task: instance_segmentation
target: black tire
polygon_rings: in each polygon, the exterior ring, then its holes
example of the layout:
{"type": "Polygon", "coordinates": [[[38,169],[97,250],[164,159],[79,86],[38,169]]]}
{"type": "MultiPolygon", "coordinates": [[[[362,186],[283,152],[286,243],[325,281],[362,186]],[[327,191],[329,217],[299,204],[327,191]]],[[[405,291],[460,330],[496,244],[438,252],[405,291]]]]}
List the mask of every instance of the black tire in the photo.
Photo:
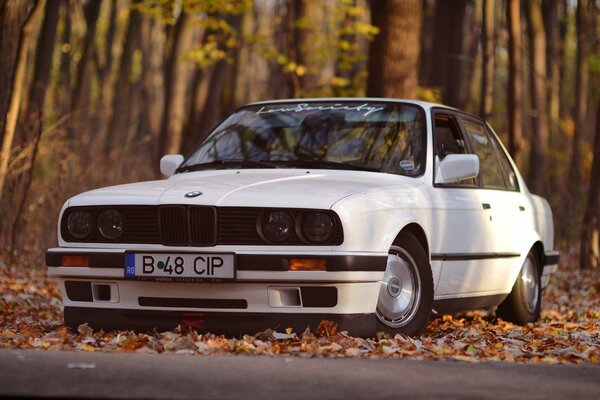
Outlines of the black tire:
{"type": "Polygon", "coordinates": [[[522,325],[537,321],[540,315],[542,290],[541,285],[541,277],[538,259],[532,249],[525,260],[510,294],[498,307],[496,311],[496,315],[507,321],[522,325]]]}
{"type": "Polygon", "coordinates": [[[378,330],[387,332],[392,335],[400,333],[415,337],[421,333],[429,321],[432,312],[433,296],[433,278],[427,255],[423,247],[413,234],[405,233],[390,249],[385,275],[381,284],[376,314],[378,330]],[[411,287],[414,294],[409,296],[406,294],[411,287]]]}

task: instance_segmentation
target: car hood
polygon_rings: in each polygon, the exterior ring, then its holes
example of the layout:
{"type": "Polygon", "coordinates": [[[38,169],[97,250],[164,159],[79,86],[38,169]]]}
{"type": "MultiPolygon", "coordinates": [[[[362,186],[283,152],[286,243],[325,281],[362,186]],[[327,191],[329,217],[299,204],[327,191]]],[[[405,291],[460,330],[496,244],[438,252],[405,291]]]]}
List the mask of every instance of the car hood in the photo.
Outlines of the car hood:
{"type": "Polygon", "coordinates": [[[299,169],[279,170],[223,170],[182,173],[165,180],[122,185],[89,191],[72,198],[68,206],[78,206],[104,204],[144,204],[148,205],[177,204],[225,206],[242,206],[312,208],[329,209],[339,200],[352,195],[392,185],[403,185],[410,181],[414,184],[416,179],[389,174],[358,171],[306,170],[299,169]],[[202,192],[198,197],[185,197],[190,192],[202,192]]]}

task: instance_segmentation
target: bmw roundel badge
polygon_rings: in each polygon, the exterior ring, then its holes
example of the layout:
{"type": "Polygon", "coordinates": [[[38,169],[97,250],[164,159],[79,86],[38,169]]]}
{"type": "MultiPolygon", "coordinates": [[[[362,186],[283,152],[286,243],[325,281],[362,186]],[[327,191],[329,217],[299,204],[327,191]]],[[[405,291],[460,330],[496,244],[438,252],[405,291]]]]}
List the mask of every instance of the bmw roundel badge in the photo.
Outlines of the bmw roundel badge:
{"type": "Polygon", "coordinates": [[[193,192],[189,192],[184,195],[187,198],[192,198],[197,197],[203,194],[201,191],[191,191],[193,192]]]}

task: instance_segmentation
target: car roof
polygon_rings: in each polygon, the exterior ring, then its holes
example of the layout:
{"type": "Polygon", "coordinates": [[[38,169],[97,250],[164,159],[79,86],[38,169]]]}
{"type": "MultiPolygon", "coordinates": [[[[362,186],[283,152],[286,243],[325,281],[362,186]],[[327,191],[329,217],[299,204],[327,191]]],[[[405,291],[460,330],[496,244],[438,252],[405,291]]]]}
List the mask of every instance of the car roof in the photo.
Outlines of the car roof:
{"type": "Polygon", "coordinates": [[[365,97],[335,97],[331,98],[293,98],[273,100],[253,102],[246,105],[256,105],[279,104],[305,102],[309,103],[314,102],[346,102],[350,101],[357,102],[363,101],[376,102],[406,103],[413,104],[423,107],[425,109],[430,109],[436,107],[459,111],[458,109],[444,105],[425,101],[405,99],[387,98],[365,97]]]}

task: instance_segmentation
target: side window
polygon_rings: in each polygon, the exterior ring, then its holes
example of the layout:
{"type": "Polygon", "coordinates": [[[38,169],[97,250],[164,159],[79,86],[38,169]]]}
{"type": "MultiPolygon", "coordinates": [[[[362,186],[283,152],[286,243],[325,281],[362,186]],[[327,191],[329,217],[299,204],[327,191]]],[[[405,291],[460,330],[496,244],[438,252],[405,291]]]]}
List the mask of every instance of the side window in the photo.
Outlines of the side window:
{"type": "MultiPolygon", "coordinates": [[[[458,123],[455,117],[451,115],[439,113],[434,114],[434,150],[435,154],[441,161],[449,154],[464,154],[468,153],[465,143],[461,135],[458,123]]],[[[475,179],[468,179],[453,185],[464,186],[477,186],[475,179]]]]}
{"type": "Polygon", "coordinates": [[[511,190],[517,191],[519,190],[518,181],[515,173],[506,154],[503,150],[501,146],[493,132],[491,132],[489,126],[486,130],[498,155],[499,160],[502,168],[503,173],[507,188],[511,190]]]}
{"type": "Polygon", "coordinates": [[[463,119],[466,134],[475,154],[480,158],[480,177],[485,188],[493,188],[506,189],[511,187],[505,179],[501,163],[498,156],[497,145],[488,134],[485,127],[482,123],[469,120],[463,119]]]}

